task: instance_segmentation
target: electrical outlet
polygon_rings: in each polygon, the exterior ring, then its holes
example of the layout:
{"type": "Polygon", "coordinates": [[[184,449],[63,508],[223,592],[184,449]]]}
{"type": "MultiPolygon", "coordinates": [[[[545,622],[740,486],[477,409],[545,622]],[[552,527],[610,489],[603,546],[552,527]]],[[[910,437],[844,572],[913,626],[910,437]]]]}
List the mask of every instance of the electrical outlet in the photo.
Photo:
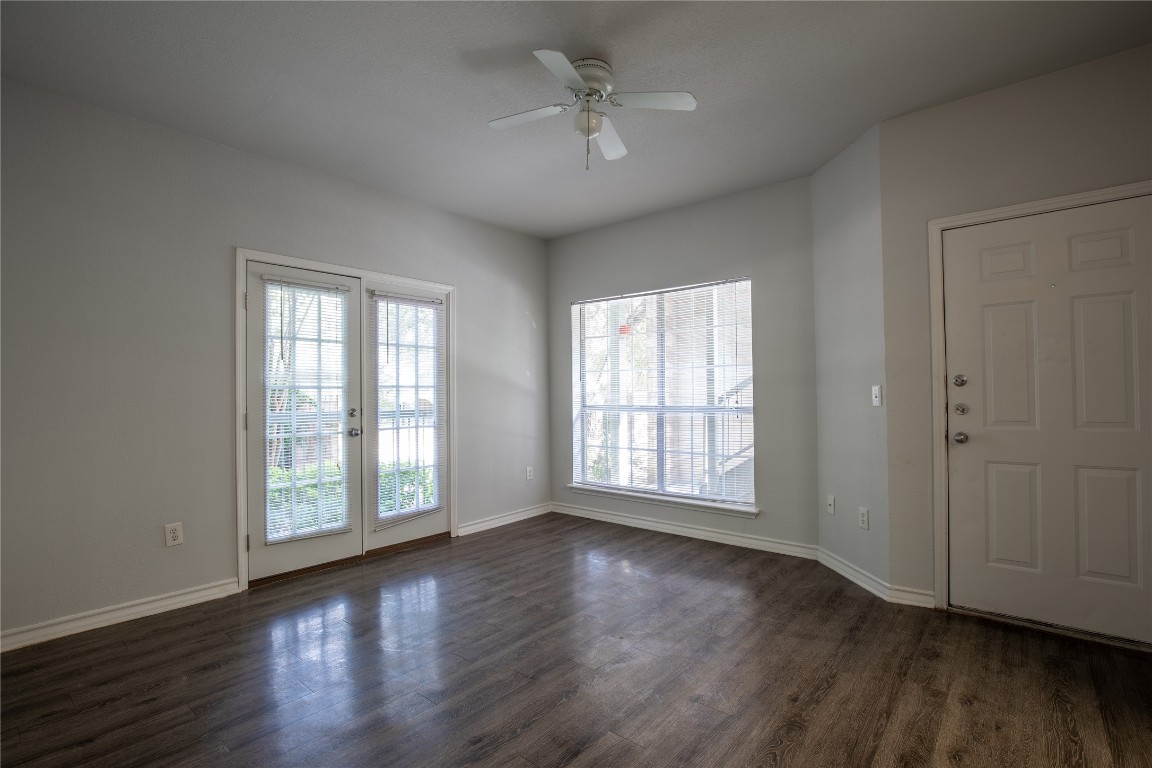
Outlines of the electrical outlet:
{"type": "Polygon", "coordinates": [[[858,507],[858,513],[859,517],[858,519],[860,528],[867,530],[869,529],[869,509],[864,507],[858,507]]]}
{"type": "Polygon", "coordinates": [[[828,514],[835,515],[835,497],[832,495],[828,495],[826,498],[826,503],[825,507],[828,514]]]}
{"type": "Polygon", "coordinates": [[[181,522],[165,525],[165,541],[167,547],[184,544],[184,536],[181,522]]]}
{"type": "Polygon", "coordinates": [[[526,481],[530,481],[534,480],[534,467],[527,465],[525,475],[526,481]]]}

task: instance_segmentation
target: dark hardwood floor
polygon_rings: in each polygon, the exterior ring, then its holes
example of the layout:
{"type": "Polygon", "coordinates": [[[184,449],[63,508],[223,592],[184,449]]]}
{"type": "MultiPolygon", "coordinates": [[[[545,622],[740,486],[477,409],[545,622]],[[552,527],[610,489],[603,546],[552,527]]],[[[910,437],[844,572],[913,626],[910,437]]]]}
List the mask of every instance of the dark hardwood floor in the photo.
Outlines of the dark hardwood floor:
{"type": "Polygon", "coordinates": [[[216,601],[7,653],[0,658],[0,758],[4,766],[484,766],[520,768],[639,766],[814,766],[966,766],[1146,768],[1152,765],[1152,655],[941,612],[887,604],[812,561],[551,514],[502,528],[274,585],[216,601]]]}

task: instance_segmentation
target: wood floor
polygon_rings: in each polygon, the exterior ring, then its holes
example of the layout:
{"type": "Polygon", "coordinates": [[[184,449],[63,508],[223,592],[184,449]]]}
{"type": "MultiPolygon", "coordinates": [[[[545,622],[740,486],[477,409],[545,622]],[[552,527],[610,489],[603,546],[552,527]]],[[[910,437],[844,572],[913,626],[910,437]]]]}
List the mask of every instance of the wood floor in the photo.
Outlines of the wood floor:
{"type": "Polygon", "coordinates": [[[4,766],[398,766],[609,767],[883,766],[1152,767],[1152,655],[941,612],[886,604],[815,562],[551,514],[468,537],[266,587],[224,599],[3,654],[0,757],[4,766]]]}

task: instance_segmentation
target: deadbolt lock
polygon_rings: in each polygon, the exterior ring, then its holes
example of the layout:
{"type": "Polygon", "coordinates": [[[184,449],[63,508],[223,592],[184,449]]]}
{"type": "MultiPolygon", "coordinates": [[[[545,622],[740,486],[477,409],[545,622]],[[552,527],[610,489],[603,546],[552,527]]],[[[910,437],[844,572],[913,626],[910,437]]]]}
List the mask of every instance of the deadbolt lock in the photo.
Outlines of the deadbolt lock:
{"type": "Polygon", "coordinates": [[[970,410],[969,406],[965,403],[956,403],[953,410],[958,415],[966,415],[970,410]]]}
{"type": "Polygon", "coordinates": [[[958,387],[962,387],[966,385],[968,381],[967,377],[963,374],[956,374],[952,380],[953,384],[958,387]]]}

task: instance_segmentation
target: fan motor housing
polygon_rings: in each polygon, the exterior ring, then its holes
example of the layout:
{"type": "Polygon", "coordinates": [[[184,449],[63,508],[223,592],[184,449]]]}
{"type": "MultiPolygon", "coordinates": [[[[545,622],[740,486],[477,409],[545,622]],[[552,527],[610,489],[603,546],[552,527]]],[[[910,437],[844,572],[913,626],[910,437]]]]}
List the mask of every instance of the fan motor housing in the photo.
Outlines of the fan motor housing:
{"type": "Polygon", "coordinates": [[[594,58],[581,58],[571,62],[573,67],[587,85],[590,91],[597,91],[603,96],[608,96],[613,90],[614,84],[612,68],[605,61],[594,58]]]}

